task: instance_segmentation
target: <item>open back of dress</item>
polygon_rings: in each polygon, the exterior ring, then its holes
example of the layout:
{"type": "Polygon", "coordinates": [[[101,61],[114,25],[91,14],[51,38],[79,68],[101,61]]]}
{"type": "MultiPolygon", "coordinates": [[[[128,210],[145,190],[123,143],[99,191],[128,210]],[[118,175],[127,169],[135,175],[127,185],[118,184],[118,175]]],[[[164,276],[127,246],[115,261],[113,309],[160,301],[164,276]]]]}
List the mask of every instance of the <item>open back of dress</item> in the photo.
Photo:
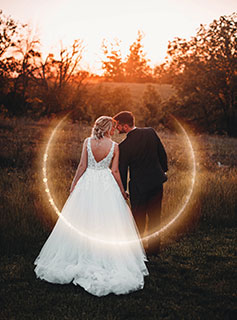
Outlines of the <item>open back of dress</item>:
{"type": "Polygon", "coordinates": [[[118,185],[109,168],[114,150],[114,142],[110,151],[106,157],[97,163],[91,149],[90,137],[87,144],[88,160],[88,166],[64,205],[61,214],[67,223],[60,217],[35,261],[35,272],[38,277],[49,282],[63,284],[72,282],[82,287],[91,294],[98,296],[103,296],[110,293],[123,294],[144,288],[144,276],[149,275],[145,263],[147,259],[130,209],[123,197],[118,185]]]}

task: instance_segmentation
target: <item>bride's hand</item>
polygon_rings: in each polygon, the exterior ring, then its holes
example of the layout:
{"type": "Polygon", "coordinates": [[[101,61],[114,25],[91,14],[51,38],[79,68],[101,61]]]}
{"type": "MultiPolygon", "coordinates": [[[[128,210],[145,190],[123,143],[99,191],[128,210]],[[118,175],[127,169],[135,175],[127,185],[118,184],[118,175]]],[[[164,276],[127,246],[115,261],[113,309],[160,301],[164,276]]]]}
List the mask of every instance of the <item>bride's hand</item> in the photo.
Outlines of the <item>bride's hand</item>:
{"type": "Polygon", "coordinates": [[[129,195],[128,192],[123,191],[122,194],[125,200],[128,200],[129,199],[129,195]]]}

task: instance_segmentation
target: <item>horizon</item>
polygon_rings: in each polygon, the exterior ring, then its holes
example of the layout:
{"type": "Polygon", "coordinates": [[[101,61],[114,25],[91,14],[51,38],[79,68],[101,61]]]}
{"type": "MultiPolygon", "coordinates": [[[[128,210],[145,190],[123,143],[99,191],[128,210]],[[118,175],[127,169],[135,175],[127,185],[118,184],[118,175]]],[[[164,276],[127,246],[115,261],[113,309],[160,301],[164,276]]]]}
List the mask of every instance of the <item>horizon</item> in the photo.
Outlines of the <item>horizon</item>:
{"type": "Polygon", "coordinates": [[[120,3],[103,0],[99,2],[88,0],[86,4],[80,0],[50,0],[52,1],[42,0],[40,3],[29,0],[21,0],[21,2],[14,0],[3,0],[1,7],[4,15],[10,17],[19,22],[29,24],[35,34],[38,34],[42,47],[42,52],[46,54],[50,52],[56,53],[61,41],[63,45],[67,47],[72,44],[74,39],[81,39],[85,48],[83,53],[82,66],[85,70],[101,75],[102,71],[101,66],[101,60],[104,56],[101,47],[104,38],[110,42],[116,39],[121,40],[121,49],[123,59],[128,54],[130,45],[136,40],[138,29],[144,33],[143,45],[146,58],[150,60],[151,67],[164,62],[167,51],[168,42],[177,37],[188,39],[195,34],[201,24],[208,25],[215,19],[219,19],[220,16],[233,14],[236,8],[235,1],[228,0],[224,3],[220,0],[201,0],[197,3],[191,3],[187,0],[182,0],[177,3],[173,0],[168,0],[164,3],[160,1],[152,0],[147,1],[143,0],[131,0],[128,2],[121,0],[120,3]]]}

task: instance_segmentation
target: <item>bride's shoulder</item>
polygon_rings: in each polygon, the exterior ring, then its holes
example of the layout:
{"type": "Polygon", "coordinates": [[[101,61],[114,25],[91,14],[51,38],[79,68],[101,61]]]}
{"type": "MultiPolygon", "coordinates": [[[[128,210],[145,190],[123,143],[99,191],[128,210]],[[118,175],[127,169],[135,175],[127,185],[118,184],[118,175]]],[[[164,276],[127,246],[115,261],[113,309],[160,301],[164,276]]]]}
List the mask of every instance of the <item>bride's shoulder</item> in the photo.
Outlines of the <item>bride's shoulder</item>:
{"type": "Polygon", "coordinates": [[[88,142],[90,139],[90,137],[88,137],[84,139],[83,145],[86,146],[87,146],[88,142]]]}
{"type": "Polygon", "coordinates": [[[114,144],[114,147],[117,147],[118,145],[119,144],[111,139],[112,144],[114,144]]]}

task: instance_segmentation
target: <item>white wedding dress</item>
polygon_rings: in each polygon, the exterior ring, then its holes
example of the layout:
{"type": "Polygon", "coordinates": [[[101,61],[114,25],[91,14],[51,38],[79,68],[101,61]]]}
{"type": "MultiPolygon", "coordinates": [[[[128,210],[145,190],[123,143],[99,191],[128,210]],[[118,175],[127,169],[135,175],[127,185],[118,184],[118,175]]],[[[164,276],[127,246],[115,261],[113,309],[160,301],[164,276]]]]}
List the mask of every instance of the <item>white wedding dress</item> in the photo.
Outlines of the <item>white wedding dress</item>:
{"type": "Polygon", "coordinates": [[[40,252],[34,263],[36,266],[34,270],[37,277],[52,283],[63,284],[73,282],[74,285],[79,285],[93,295],[102,296],[112,293],[117,294],[124,294],[144,288],[144,279],[149,273],[145,264],[147,258],[136,226],[131,212],[109,167],[113,156],[114,148],[114,141],[108,155],[98,163],[93,156],[89,137],[87,144],[88,160],[88,166],[65,203],[60,216],[55,226],[40,252]]]}

